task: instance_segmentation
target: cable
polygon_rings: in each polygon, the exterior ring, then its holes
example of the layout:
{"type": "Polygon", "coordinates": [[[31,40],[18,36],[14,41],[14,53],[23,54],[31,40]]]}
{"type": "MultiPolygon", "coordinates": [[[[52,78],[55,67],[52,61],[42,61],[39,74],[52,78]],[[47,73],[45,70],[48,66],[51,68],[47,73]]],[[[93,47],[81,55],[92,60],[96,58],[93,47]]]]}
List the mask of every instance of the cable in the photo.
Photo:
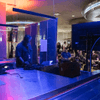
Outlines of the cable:
{"type": "Polygon", "coordinates": [[[19,73],[14,73],[12,74],[8,73],[6,74],[13,75],[17,75],[21,78],[23,78],[22,75],[21,77],[19,73]]]}
{"type": "Polygon", "coordinates": [[[54,0],[53,1],[53,14],[55,18],[55,7],[54,0]]]}

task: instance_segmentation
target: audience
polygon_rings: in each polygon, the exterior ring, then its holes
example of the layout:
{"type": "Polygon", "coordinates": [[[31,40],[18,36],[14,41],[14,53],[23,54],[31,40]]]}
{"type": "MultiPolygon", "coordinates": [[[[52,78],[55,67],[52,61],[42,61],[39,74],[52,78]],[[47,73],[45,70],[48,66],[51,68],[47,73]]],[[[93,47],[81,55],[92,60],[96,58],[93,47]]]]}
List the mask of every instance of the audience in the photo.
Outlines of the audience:
{"type": "MultiPolygon", "coordinates": [[[[74,50],[71,48],[71,44],[67,45],[65,41],[63,45],[62,44],[62,49],[61,46],[60,42],[57,43],[57,48],[58,62],[68,61],[71,62],[79,62],[77,63],[81,64],[81,66],[87,65],[86,64],[86,51],[82,50],[74,50]],[[62,50],[62,51],[59,50],[63,49],[62,50]],[[75,52],[72,52],[73,51],[75,52]]],[[[100,61],[99,63],[100,56],[100,52],[99,51],[95,51],[95,53],[93,50],[92,57],[92,66],[94,64],[98,64],[99,67],[100,65],[100,61]]],[[[88,59],[88,62],[90,62],[90,59],[88,59]]],[[[100,67],[99,68],[100,70],[100,67]]]]}

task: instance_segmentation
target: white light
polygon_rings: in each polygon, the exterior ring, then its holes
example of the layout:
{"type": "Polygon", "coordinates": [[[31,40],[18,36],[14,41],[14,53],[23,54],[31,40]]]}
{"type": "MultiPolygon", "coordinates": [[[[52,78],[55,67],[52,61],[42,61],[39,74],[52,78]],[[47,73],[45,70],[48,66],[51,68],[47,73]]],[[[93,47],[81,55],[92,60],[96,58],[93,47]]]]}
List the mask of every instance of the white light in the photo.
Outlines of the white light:
{"type": "Polygon", "coordinates": [[[4,66],[4,68],[8,68],[8,66],[4,66]]]}
{"type": "Polygon", "coordinates": [[[49,63],[49,65],[52,65],[52,61],[53,63],[52,59],[49,63]]]}
{"type": "Polygon", "coordinates": [[[13,41],[15,42],[16,40],[14,37],[13,41]]]}
{"type": "Polygon", "coordinates": [[[6,24],[31,24],[36,22],[31,22],[21,21],[18,21],[14,22],[6,22],[6,24]]]}
{"type": "Polygon", "coordinates": [[[75,17],[75,15],[72,15],[72,17],[75,17]]]}
{"type": "MultiPolygon", "coordinates": [[[[6,24],[34,24],[35,22],[22,21],[18,21],[14,22],[6,22],[6,24]]],[[[40,23],[37,24],[40,25],[40,23]]]]}
{"type": "Polygon", "coordinates": [[[89,11],[99,6],[100,6],[100,2],[96,2],[98,3],[93,4],[85,9],[84,11],[84,15],[85,14],[89,11]]]}
{"type": "Polygon", "coordinates": [[[57,16],[61,15],[58,13],[53,14],[56,16],[57,16]]]}
{"type": "Polygon", "coordinates": [[[0,37],[0,41],[2,42],[2,37],[0,37]]]}
{"type": "Polygon", "coordinates": [[[25,27],[17,27],[20,28],[24,28],[25,30],[25,27]]]}

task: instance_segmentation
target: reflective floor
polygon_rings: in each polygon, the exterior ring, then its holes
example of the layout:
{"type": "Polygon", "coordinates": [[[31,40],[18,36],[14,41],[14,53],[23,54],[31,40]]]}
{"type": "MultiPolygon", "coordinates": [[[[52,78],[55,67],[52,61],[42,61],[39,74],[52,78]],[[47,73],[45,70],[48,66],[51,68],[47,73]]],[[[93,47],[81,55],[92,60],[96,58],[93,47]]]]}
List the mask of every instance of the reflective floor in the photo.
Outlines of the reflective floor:
{"type": "Polygon", "coordinates": [[[30,70],[16,69],[12,69],[14,70],[10,70],[6,71],[10,74],[2,75],[0,75],[0,100],[26,100],[31,99],[44,94],[51,92],[66,86],[71,84],[82,80],[92,76],[98,73],[100,73],[100,71],[98,70],[94,72],[90,73],[86,72],[81,72],[81,75],[77,77],[73,78],[70,78],[57,75],[45,72],[34,70],[30,70]]]}

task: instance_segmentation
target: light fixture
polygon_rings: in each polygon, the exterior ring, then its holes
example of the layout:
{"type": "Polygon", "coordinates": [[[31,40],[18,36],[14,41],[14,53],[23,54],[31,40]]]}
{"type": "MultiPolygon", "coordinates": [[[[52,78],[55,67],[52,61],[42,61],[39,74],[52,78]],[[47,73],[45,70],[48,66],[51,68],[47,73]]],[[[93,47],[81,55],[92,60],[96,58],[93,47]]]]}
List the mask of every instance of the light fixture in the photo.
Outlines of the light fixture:
{"type": "Polygon", "coordinates": [[[0,42],[2,42],[2,37],[0,37],[0,42]]]}
{"type": "Polygon", "coordinates": [[[13,41],[15,42],[16,40],[14,37],[13,41]]]}
{"type": "Polygon", "coordinates": [[[85,14],[91,10],[95,8],[100,6],[100,1],[98,2],[97,2],[93,4],[92,4],[89,6],[84,10],[84,14],[85,14]]]}
{"type": "MultiPolygon", "coordinates": [[[[13,22],[6,22],[6,24],[21,24],[19,25],[24,24],[35,24],[35,22],[31,21],[15,21],[13,22]]],[[[40,23],[37,24],[40,25],[40,23]]]]}
{"type": "Polygon", "coordinates": [[[58,13],[53,14],[56,16],[57,16],[61,15],[58,13]]]}
{"type": "Polygon", "coordinates": [[[15,21],[17,22],[13,21],[15,22],[6,22],[6,24],[32,24],[36,22],[32,22],[22,21],[15,21]]]}
{"type": "Polygon", "coordinates": [[[75,15],[72,15],[72,17],[75,17],[75,15]]]}
{"type": "Polygon", "coordinates": [[[8,66],[4,66],[5,69],[9,67],[8,66]]]}
{"type": "Polygon", "coordinates": [[[82,12],[82,14],[86,20],[91,21],[100,21],[100,17],[98,17],[100,14],[100,0],[95,0],[95,1],[88,4],[82,12]]]}

